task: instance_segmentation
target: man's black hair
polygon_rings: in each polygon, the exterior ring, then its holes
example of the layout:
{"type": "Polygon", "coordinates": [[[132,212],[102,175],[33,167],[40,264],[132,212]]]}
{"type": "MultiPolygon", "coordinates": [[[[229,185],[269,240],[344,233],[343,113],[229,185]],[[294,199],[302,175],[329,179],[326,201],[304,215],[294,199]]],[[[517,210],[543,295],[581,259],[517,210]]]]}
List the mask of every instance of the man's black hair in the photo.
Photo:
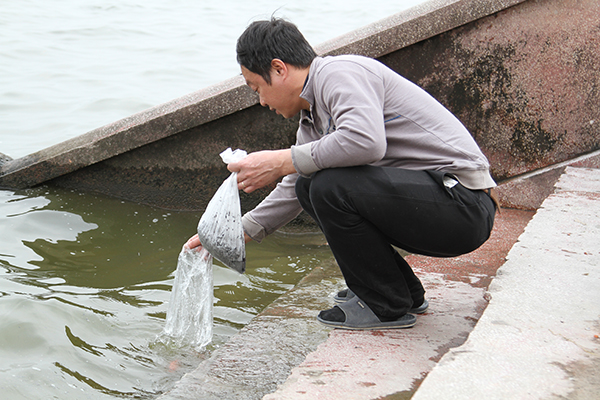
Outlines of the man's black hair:
{"type": "Polygon", "coordinates": [[[238,39],[236,49],[238,63],[252,72],[260,75],[267,83],[271,85],[270,73],[272,60],[277,58],[288,64],[298,68],[308,68],[316,55],[314,50],[294,24],[285,20],[274,17],[270,20],[256,21],[251,24],[238,39]]]}

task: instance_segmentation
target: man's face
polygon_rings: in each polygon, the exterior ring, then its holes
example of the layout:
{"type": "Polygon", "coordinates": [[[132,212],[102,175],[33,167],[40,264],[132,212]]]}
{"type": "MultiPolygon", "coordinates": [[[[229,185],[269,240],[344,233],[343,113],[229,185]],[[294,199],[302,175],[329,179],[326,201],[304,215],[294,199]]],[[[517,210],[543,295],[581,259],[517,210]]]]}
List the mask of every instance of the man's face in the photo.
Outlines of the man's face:
{"type": "Polygon", "coordinates": [[[294,116],[301,110],[302,106],[301,98],[295,89],[287,71],[272,68],[270,74],[272,84],[268,84],[261,75],[251,72],[242,65],[241,70],[248,86],[259,95],[260,103],[262,106],[267,107],[286,118],[290,118],[294,116]]]}

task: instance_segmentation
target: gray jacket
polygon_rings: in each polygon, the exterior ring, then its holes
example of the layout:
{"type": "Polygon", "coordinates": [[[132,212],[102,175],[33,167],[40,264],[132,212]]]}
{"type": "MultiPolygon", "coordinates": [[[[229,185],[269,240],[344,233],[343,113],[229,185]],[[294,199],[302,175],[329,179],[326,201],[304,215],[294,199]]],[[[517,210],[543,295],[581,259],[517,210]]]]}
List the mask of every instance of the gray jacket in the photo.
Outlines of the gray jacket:
{"type": "MultiPolygon", "coordinates": [[[[376,60],[359,56],[346,55],[325,58],[317,57],[311,64],[307,81],[301,95],[311,105],[310,111],[302,110],[296,144],[292,149],[292,159],[297,172],[306,177],[322,169],[361,165],[389,166],[415,170],[439,170],[453,175],[465,187],[476,190],[497,186],[489,172],[489,163],[464,125],[449,111],[425,91],[376,60]]],[[[293,174],[285,177],[270,194],[255,208],[243,217],[244,230],[257,242],[284,225],[300,213],[302,209],[296,198],[294,187],[298,174],[293,174]]]]}

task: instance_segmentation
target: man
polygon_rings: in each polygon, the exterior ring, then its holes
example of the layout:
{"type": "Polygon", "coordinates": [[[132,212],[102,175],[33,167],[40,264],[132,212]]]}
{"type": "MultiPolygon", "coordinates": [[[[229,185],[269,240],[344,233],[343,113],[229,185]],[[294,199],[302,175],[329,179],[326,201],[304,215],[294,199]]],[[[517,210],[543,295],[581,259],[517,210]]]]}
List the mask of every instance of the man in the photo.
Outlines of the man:
{"type": "MultiPolygon", "coordinates": [[[[242,217],[246,239],[259,241],[291,220],[303,209],[315,220],[323,232],[349,287],[335,297],[338,305],[319,314],[318,321],[331,326],[349,329],[409,328],[417,322],[414,313],[424,313],[428,306],[423,286],[410,267],[393,246],[415,253],[439,257],[457,256],[474,250],[487,240],[493,227],[496,206],[490,195],[490,188],[497,186],[490,175],[488,161],[464,126],[444,107],[424,91],[376,60],[358,56],[319,57],[294,25],[282,19],[253,22],[237,41],[237,58],[247,85],[258,94],[261,104],[289,119],[301,113],[296,145],[289,149],[251,153],[241,161],[228,166],[229,170],[238,172],[238,188],[248,193],[284,177],[274,190],[254,209],[242,217]]],[[[195,236],[188,243],[189,248],[201,245],[195,236]]]]}

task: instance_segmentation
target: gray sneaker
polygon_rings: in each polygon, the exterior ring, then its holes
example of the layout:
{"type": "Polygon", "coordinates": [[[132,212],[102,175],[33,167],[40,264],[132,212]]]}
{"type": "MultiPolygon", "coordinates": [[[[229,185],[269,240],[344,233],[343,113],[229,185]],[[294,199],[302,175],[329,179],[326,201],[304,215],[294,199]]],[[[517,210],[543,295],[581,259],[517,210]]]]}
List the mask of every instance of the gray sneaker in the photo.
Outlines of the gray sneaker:
{"type": "MultiPolygon", "coordinates": [[[[334,297],[334,301],[337,303],[343,303],[351,299],[356,296],[348,287],[338,292],[334,297]]],[[[417,307],[414,307],[409,310],[409,313],[416,314],[422,314],[426,312],[429,306],[429,302],[425,299],[421,305],[417,307]]]]}

